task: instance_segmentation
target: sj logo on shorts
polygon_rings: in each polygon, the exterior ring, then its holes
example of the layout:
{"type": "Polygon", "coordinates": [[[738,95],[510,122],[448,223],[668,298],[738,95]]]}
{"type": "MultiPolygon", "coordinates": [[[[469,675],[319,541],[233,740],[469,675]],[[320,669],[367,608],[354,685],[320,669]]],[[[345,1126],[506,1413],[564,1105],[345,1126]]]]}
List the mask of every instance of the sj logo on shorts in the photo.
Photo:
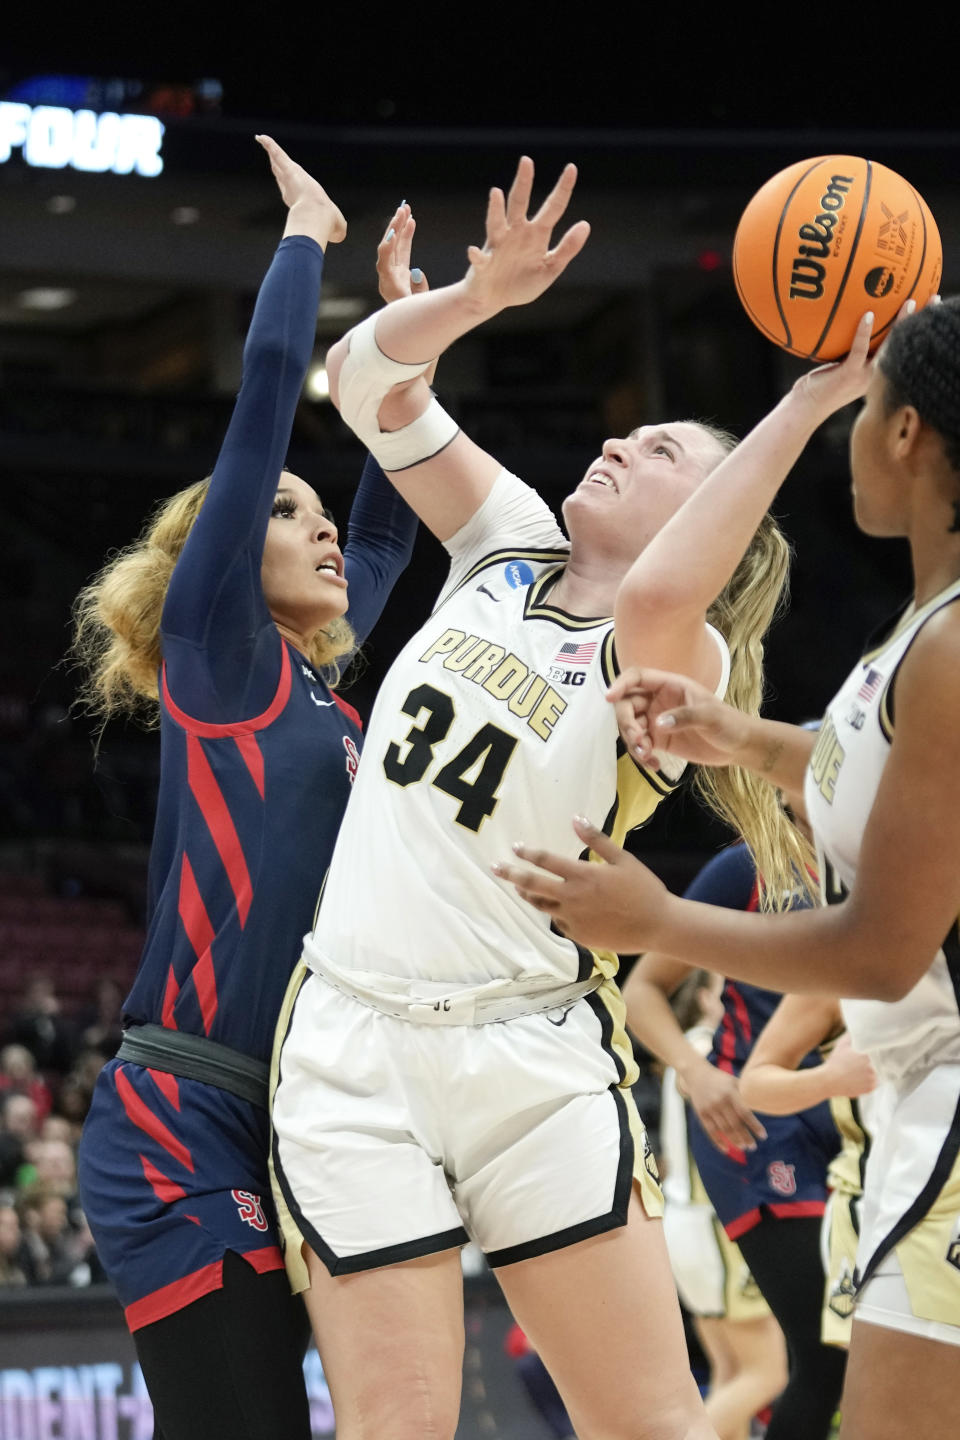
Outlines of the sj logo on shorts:
{"type": "Polygon", "coordinates": [[[268,1228],[268,1223],[263,1211],[260,1196],[244,1190],[234,1189],[230,1193],[237,1206],[240,1220],[259,1232],[265,1232],[268,1228]]]}
{"type": "Polygon", "coordinates": [[[767,1177],[771,1188],[779,1194],[785,1196],[793,1196],[796,1192],[795,1166],[781,1161],[773,1161],[767,1168],[767,1177]]]}

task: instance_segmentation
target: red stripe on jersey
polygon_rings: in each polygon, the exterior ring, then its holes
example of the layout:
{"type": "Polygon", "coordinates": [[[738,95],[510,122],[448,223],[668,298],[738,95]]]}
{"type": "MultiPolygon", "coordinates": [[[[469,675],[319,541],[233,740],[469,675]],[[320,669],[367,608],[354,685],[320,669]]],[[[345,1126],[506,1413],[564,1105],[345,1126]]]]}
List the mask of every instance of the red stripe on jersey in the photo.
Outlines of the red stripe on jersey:
{"type": "Polygon", "coordinates": [[[121,1066],[115,1073],[116,1088],[127,1115],[133,1124],[149,1135],[190,1172],[195,1170],[189,1149],[180,1141],[146,1105],[138,1095],[121,1066]]]}
{"type": "Polygon", "coordinates": [[[148,1072],[158,1088],[167,1100],[176,1110],[180,1111],[180,1100],[178,1083],[176,1077],[168,1072],[148,1068],[148,1072]]]}
{"type": "Polygon", "coordinates": [[[363,730],[363,722],[359,713],[355,708],[345,701],[336,692],[331,692],[334,701],[340,710],[345,714],[357,725],[359,729],[363,730]]]}
{"type": "MultiPolygon", "coordinates": [[[[195,736],[187,735],[188,779],[189,788],[196,799],[227,874],[237,906],[241,928],[245,925],[252,897],[252,885],[236,829],[224,798],[203,749],[195,736]]],[[[194,946],[197,955],[203,950],[194,946]]]]}
{"type": "MultiPolygon", "coordinates": [[[[735,1054],[736,1043],[733,1028],[733,1018],[725,1009],[721,1025],[721,1030],[717,1068],[729,1073],[733,1073],[733,1061],[735,1054]]],[[[726,982],[725,988],[730,983],[726,982]]]]}
{"type": "Polygon", "coordinates": [[[172,699],[167,684],[165,662],[162,668],[162,686],[163,700],[170,715],[187,733],[206,738],[219,738],[241,735],[265,728],[275,720],[289,699],[292,681],[290,660],[287,644],[282,642],[281,669],[276,693],[269,707],[260,715],[250,720],[225,724],[215,724],[194,719],[178,707],[172,699]]]}
{"type": "Polygon", "coordinates": [[[771,1213],[779,1218],[790,1218],[820,1216],[824,1214],[826,1206],[825,1201],[815,1200],[779,1202],[772,1202],[767,1206],[771,1213]]]}
{"type": "Polygon", "coordinates": [[[182,857],[178,911],[196,959],[192,974],[201,1009],[205,1032],[209,1033],[217,1009],[218,1003],[211,953],[211,947],[215,934],[198,888],[188,856],[184,853],[182,857]]]}
{"type": "Polygon", "coordinates": [[[740,1028],[745,1051],[749,1051],[752,1044],[752,1029],[748,1009],[741,993],[735,984],[728,980],[725,987],[727,995],[732,999],[736,1020],[740,1028]]]}
{"type": "Polygon", "coordinates": [[[126,1307],[124,1312],[128,1327],[132,1332],[178,1311],[205,1295],[222,1288],[222,1259],[164,1286],[126,1307]]]}
{"type": "Polygon", "coordinates": [[[762,1217],[760,1208],[756,1207],[723,1227],[729,1239],[734,1240],[760,1223],[762,1217]]]}
{"type": "Polygon", "coordinates": [[[247,1261],[257,1273],[261,1274],[284,1268],[284,1259],[278,1246],[268,1246],[262,1248],[242,1253],[242,1258],[247,1261]]]}
{"type": "Polygon", "coordinates": [[[141,1153],[139,1157],[142,1165],[145,1177],[160,1200],[165,1203],[170,1203],[186,1197],[186,1191],[162,1173],[141,1153]]]}
{"type": "Polygon", "coordinates": [[[257,787],[259,795],[263,800],[265,793],[265,781],[263,756],[255,735],[251,734],[247,734],[234,737],[238,749],[257,787]]]}
{"type": "Polygon", "coordinates": [[[173,966],[169,966],[161,1013],[162,1024],[167,1028],[178,1029],[174,1013],[174,1009],[179,993],[179,986],[174,973],[173,966]]]}

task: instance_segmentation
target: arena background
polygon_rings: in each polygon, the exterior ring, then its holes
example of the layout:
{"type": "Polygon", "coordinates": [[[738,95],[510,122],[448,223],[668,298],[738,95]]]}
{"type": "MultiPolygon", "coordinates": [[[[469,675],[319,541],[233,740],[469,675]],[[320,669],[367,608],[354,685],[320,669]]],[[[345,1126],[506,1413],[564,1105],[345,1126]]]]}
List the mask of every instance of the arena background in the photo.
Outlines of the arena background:
{"type": "MultiPolygon", "coordinates": [[[[749,325],[734,294],[729,259],[736,219],[755,188],[783,165],[816,153],[864,153],[906,174],[927,199],[942,229],[946,293],[960,273],[955,177],[960,145],[948,71],[933,55],[891,58],[896,38],[833,34],[812,60],[815,15],[789,55],[701,16],[684,25],[591,15],[569,27],[521,12],[450,17],[287,16],[234,6],[229,20],[175,6],[155,14],[48,17],[50,33],[0,53],[0,100],[154,114],[163,122],[162,173],[152,177],[29,166],[18,148],[0,162],[0,587],[5,625],[0,666],[0,1031],[10,1040],[31,977],[50,977],[63,1030],[74,1034],[99,977],[126,983],[139,952],[157,740],[124,726],[108,728],[95,766],[89,727],[70,711],[74,681],[64,664],[71,598],[111,548],[130,540],[155,500],[210,470],[229,413],[253,299],[283,221],[254,132],[265,129],[322,179],[349,219],[349,242],[329,252],[315,355],[376,304],[373,247],[402,196],[418,216],[416,259],[436,286],[463,273],[466,244],[480,238],[487,187],[508,182],[518,153],[535,157],[540,192],[569,158],[582,172],[571,214],[593,224],[589,245],[554,289],[534,305],[502,315],[443,359],[437,389],[471,434],[558,505],[604,439],[653,418],[706,417],[744,433],[801,371],[749,325]]],[[[788,720],[817,716],[869,632],[906,598],[909,580],[904,547],[861,538],[850,517],[845,414],[813,441],[775,507],[796,548],[792,604],[768,643],[769,713],[788,720]]],[[[151,1434],[118,1313],[98,1287],[0,1292],[0,1438],[151,1434]]],[[[471,1289],[474,1367],[461,1434],[543,1434],[502,1354],[506,1317],[480,1280],[471,1289]]],[[[325,400],[304,397],[288,461],[345,517],[362,454],[325,400]]],[[[444,571],[441,549],[425,536],[347,694],[365,715],[387,663],[428,606],[444,571]]],[[[678,889],[725,835],[683,800],[638,838],[643,854],[678,889]]],[[[330,1434],[317,1376],[317,1434],[330,1434]]]]}

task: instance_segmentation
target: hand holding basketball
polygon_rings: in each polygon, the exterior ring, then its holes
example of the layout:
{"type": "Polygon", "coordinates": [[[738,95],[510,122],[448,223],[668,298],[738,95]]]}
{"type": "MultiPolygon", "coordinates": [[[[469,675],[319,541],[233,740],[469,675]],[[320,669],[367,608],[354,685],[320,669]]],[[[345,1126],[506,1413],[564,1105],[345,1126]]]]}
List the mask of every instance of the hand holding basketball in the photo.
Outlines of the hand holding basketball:
{"type": "Polygon", "coordinates": [[[870,351],[876,350],[908,299],[921,309],[939,289],[943,253],[937,226],[924,200],[906,180],[883,165],[860,158],[840,155],[801,161],[774,175],[749,202],[741,218],[734,241],[733,264],[736,288],[749,317],[770,340],[793,355],[819,361],[836,359],[851,350],[863,313],[871,310],[876,317],[870,338],[870,351]]]}

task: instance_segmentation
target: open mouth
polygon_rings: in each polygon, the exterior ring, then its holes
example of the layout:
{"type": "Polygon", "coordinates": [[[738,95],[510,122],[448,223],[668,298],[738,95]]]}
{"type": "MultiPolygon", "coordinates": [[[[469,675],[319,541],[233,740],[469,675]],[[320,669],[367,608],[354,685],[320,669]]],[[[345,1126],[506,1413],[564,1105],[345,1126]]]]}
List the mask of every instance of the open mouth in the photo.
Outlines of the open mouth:
{"type": "Polygon", "coordinates": [[[615,493],[619,493],[618,488],[613,478],[604,472],[599,470],[594,470],[587,477],[588,484],[596,484],[612,490],[615,493]]]}

